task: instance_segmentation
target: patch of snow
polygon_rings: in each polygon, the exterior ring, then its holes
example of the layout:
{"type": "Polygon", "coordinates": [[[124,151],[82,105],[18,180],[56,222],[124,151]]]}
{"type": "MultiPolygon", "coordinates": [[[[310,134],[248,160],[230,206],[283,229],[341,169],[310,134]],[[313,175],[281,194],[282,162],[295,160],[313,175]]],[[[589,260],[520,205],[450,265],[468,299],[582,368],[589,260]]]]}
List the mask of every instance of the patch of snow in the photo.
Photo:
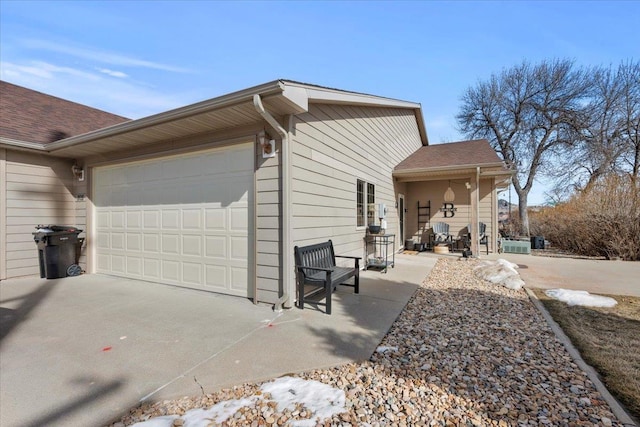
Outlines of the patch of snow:
{"type": "Polygon", "coordinates": [[[562,289],[553,289],[545,291],[545,294],[550,297],[564,302],[571,306],[575,305],[593,307],[614,307],[618,302],[613,298],[596,295],[593,295],[586,291],[581,291],[562,289]]]}
{"type": "Polygon", "coordinates": [[[146,421],[136,423],[131,426],[133,427],[172,427],[174,420],[181,418],[176,415],[171,415],[169,416],[161,416],[150,419],[146,421]]]}
{"type": "Polygon", "coordinates": [[[475,267],[474,271],[477,276],[492,283],[501,285],[510,289],[519,290],[525,285],[524,281],[521,279],[517,270],[518,266],[504,259],[499,259],[495,261],[484,261],[475,267]]]}
{"type": "Polygon", "coordinates": [[[308,420],[291,421],[291,426],[315,426],[318,422],[332,417],[332,416],[346,411],[345,404],[346,399],[344,391],[316,381],[292,377],[281,377],[272,382],[268,383],[262,385],[261,390],[266,393],[270,393],[272,398],[277,402],[277,409],[281,412],[285,409],[295,410],[297,402],[312,412],[312,418],[308,420]]]}
{"type": "MultiPolygon", "coordinates": [[[[297,404],[302,404],[312,415],[310,419],[296,420],[290,420],[288,425],[295,427],[312,427],[332,416],[346,411],[346,399],[344,391],[316,381],[286,376],[262,385],[260,390],[271,395],[270,401],[276,401],[278,411],[283,411],[286,407],[294,411],[297,404]]],[[[134,427],[172,427],[174,420],[181,418],[184,422],[184,427],[206,427],[210,425],[219,425],[227,420],[243,407],[253,406],[260,400],[266,400],[263,395],[255,395],[248,398],[220,402],[208,409],[195,409],[188,411],[181,417],[176,415],[156,417],[146,421],[134,424],[134,427]]]]}
{"type": "Polygon", "coordinates": [[[184,427],[208,427],[213,421],[216,425],[221,424],[243,407],[253,406],[258,399],[256,395],[249,398],[220,402],[208,409],[194,409],[189,411],[182,417],[184,421],[184,427]]]}
{"type": "Polygon", "coordinates": [[[394,346],[378,346],[376,350],[376,352],[380,353],[391,352],[396,352],[398,351],[398,347],[394,346]]]}

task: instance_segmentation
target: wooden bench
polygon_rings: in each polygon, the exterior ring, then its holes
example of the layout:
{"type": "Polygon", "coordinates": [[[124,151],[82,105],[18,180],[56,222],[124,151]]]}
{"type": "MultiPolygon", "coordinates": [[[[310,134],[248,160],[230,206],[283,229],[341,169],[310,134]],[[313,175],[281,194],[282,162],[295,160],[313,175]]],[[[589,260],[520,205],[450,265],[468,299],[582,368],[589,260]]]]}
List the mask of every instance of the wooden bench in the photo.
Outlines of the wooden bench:
{"type": "Polygon", "coordinates": [[[354,293],[359,294],[359,263],[360,257],[344,256],[335,256],[332,240],[329,241],[302,247],[295,246],[294,250],[298,288],[298,307],[303,310],[305,297],[317,294],[324,291],[326,300],[326,313],[331,315],[331,295],[338,284],[355,287],[354,293]],[[355,260],[355,267],[342,267],[336,266],[336,258],[346,258],[355,260]],[[343,283],[354,276],[354,285],[343,283]]]}

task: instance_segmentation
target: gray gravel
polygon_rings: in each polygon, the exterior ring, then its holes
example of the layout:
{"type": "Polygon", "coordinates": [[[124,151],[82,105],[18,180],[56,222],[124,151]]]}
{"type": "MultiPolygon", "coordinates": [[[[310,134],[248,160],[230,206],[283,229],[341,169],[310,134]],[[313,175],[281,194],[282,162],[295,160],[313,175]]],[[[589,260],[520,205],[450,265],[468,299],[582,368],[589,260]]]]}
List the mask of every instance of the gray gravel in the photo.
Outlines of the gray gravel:
{"type": "MultiPolygon", "coordinates": [[[[368,362],[348,364],[330,369],[299,373],[299,377],[318,381],[343,390],[347,398],[347,411],[317,425],[429,426],[621,426],[591,382],[572,360],[528,298],[524,290],[511,290],[479,279],[472,272],[478,262],[441,259],[407,305],[368,362]]],[[[128,425],[160,415],[179,414],[194,408],[207,408],[221,401],[252,396],[259,392],[259,384],[246,384],[203,396],[161,402],[135,409],[114,426],[128,425]]],[[[290,425],[292,421],[311,417],[304,407],[277,413],[274,403],[261,400],[253,407],[246,407],[236,413],[224,425],[235,426],[290,425]]]]}

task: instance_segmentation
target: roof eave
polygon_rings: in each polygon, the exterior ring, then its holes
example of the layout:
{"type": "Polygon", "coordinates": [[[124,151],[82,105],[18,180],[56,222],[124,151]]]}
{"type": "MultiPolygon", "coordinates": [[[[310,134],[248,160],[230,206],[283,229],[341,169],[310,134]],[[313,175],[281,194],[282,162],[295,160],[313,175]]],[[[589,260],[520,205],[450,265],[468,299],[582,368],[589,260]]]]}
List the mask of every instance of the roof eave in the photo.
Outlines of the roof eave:
{"type": "MultiPolygon", "coordinates": [[[[483,168],[489,168],[504,167],[504,162],[496,162],[494,163],[472,164],[454,165],[450,165],[437,167],[417,168],[397,170],[393,170],[393,176],[397,176],[414,175],[422,173],[431,173],[451,171],[459,170],[461,171],[474,169],[478,167],[483,168]]],[[[508,174],[511,174],[510,170],[508,174]]]]}
{"type": "Polygon", "coordinates": [[[280,81],[276,80],[265,84],[249,88],[239,91],[201,102],[143,118],[119,124],[88,133],[71,137],[57,142],[51,143],[46,146],[47,151],[51,152],[75,145],[146,128],[163,123],[222,108],[245,101],[250,101],[255,93],[265,96],[284,92],[284,87],[280,81]]]}

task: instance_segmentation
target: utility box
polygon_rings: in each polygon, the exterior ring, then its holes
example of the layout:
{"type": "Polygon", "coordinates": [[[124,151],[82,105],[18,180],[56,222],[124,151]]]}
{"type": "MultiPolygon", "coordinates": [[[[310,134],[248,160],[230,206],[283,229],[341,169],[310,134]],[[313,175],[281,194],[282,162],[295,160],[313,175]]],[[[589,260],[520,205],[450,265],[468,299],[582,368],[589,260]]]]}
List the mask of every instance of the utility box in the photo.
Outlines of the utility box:
{"type": "Polygon", "coordinates": [[[80,250],[84,239],[77,236],[83,231],[75,227],[55,225],[40,225],[36,227],[37,231],[33,233],[35,242],[37,246],[40,271],[40,277],[49,279],[62,278],[69,276],[76,276],[81,273],[81,269],[78,265],[80,250]]]}
{"type": "Polygon", "coordinates": [[[501,242],[502,250],[504,253],[525,254],[531,254],[531,244],[529,241],[509,240],[504,240],[504,238],[501,242]]]}

